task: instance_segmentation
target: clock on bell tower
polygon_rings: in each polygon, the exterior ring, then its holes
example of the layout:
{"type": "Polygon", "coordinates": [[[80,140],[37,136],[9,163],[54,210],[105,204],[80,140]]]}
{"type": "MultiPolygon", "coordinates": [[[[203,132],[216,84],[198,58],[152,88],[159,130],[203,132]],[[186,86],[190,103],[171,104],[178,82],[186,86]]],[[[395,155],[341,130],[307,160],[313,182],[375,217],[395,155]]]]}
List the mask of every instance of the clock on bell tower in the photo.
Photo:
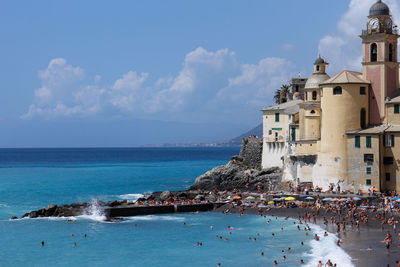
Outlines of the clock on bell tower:
{"type": "Polygon", "coordinates": [[[385,101],[386,97],[390,97],[399,89],[399,64],[397,58],[398,36],[397,27],[393,25],[389,7],[380,0],[378,0],[371,8],[367,23],[367,30],[363,30],[361,34],[363,51],[363,77],[371,82],[370,101],[369,110],[370,125],[379,124],[383,122],[385,118],[385,101]]]}

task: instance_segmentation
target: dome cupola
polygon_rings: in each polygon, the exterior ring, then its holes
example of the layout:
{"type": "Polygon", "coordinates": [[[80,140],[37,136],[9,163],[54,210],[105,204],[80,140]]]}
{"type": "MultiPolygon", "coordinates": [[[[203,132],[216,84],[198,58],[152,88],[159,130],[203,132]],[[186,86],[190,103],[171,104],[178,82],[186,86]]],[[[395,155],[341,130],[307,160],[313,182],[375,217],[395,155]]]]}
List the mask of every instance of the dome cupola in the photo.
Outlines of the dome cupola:
{"type": "Polygon", "coordinates": [[[383,0],[378,0],[370,9],[369,15],[372,16],[386,15],[390,15],[390,10],[388,6],[383,2],[381,1],[383,0]]]}

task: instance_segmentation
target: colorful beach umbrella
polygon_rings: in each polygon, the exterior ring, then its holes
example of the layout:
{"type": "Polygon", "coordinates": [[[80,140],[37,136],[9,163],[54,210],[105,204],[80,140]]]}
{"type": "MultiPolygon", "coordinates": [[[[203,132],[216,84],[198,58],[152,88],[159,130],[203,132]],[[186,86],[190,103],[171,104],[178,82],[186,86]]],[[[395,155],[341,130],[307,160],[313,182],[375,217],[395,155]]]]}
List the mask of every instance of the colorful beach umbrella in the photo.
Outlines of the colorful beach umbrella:
{"type": "Polygon", "coordinates": [[[272,201],[269,201],[268,204],[274,204],[276,202],[272,201]]]}
{"type": "Polygon", "coordinates": [[[255,200],[255,199],[253,196],[249,196],[245,199],[248,200],[255,200]]]}
{"type": "Polygon", "coordinates": [[[334,199],[330,198],[326,198],[322,199],[322,201],[332,201],[334,199]]]}
{"type": "Polygon", "coordinates": [[[348,199],[344,198],[342,198],[338,201],[348,201],[348,199]]]}
{"type": "Polygon", "coordinates": [[[292,201],[296,199],[293,197],[287,197],[283,200],[292,201]]]}
{"type": "Polygon", "coordinates": [[[240,196],[234,196],[233,199],[235,200],[239,200],[243,198],[240,196]]]}
{"type": "Polygon", "coordinates": [[[394,201],[398,200],[400,198],[398,197],[392,197],[391,200],[394,201]]]}
{"type": "Polygon", "coordinates": [[[358,197],[353,197],[353,201],[354,200],[358,201],[362,199],[358,197]]]}

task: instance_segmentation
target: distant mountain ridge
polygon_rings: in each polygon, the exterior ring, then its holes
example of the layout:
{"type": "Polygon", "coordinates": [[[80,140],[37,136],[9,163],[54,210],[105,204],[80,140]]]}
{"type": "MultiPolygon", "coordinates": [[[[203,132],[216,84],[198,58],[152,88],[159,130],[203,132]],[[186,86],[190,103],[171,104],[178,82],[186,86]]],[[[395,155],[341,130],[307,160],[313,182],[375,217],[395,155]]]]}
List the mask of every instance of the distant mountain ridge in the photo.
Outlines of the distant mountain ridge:
{"type": "Polygon", "coordinates": [[[243,134],[230,140],[226,142],[226,144],[230,144],[230,146],[240,146],[242,143],[242,139],[249,136],[254,136],[261,137],[263,133],[263,127],[262,123],[260,124],[254,128],[243,134]]]}

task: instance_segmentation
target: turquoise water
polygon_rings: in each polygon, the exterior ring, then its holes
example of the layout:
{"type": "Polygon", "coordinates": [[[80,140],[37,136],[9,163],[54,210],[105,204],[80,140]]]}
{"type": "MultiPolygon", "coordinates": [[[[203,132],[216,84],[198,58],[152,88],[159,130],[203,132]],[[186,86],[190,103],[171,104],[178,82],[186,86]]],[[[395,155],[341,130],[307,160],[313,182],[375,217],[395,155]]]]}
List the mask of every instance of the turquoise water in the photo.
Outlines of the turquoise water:
{"type": "MultiPolygon", "coordinates": [[[[106,201],[116,199],[134,199],[139,194],[152,191],[185,189],[194,182],[195,177],[216,166],[226,163],[231,156],[239,153],[237,148],[218,149],[214,148],[198,148],[194,149],[60,149],[0,150],[0,266],[216,266],[220,262],[224,266],[270,266],[275,258],[280,262],[279,266],[297,266],[301,258],[311,263],[316,257],[310,237],[306,237],[304,231],[298,231],[292,221],[273,218],[271,225],[265,222],[269,219],[258,216],[244,216],[209,213],[130,217],[119,223],[105,223],[96,214],[74,218],[75,223],[69,223],[66,218],[8,220],[13,215],[20,216],[29,211],[42,208],[51,203],[60,204],[81,201],[90,201],[96,198],[106,201]],[[281,250],[293,247],[293,252],[287,254],[287,260],[282,260],[281,250]],[[216,235],[227,237],[228,241],[217,239],[216,235]],[[233,226],[235,230],[229,231],[227,226],[233,226]],[[249,237],[256,237],[256,241],[249,241],[249,237]],[[197,247],[196,242],[202,242],[203,246],[197,247]],[[277,238],[272,238],[271,232],[276,233],[277,238]],[[45,241],[45,247],[40,245],[41,240],[45,241]],[[305,242],[305,246],[300,245],[301,240],[305,242]],[[286,231],[279,231],[282,226],[286,231]],[[265,255],[259,256],[262,251],[265,255]]],[[[328,257],[326,254],[317,257],[328,257]]]]}

